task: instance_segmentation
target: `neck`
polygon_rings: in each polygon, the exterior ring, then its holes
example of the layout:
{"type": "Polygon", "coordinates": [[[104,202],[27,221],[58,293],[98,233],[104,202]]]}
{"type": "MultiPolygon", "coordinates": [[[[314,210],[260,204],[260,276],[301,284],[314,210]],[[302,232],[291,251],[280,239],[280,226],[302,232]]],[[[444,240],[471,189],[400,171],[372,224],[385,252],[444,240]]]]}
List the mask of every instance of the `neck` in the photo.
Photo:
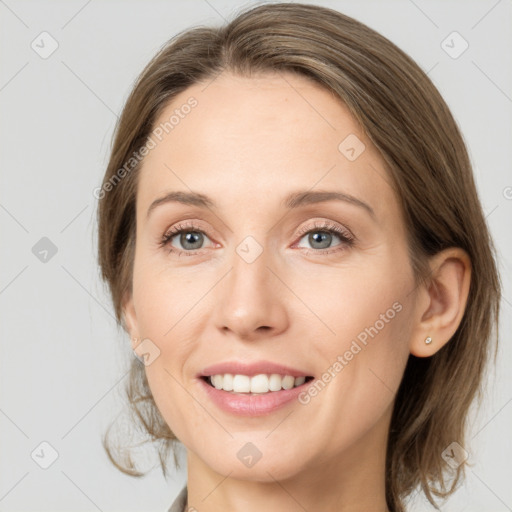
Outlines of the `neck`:
{"type": "Polygon", "coordinates": [[[188,474],[188,506],[204,512],[218,512],[228,510],[243,510],[249,512],[284,510],[288,512],[300,512],[318,510],[329,512],[387,512],[385,496],[385,460],[389,418],[387,414],[375,428],[347,450],[317,464],[310,464],[306,470],[280,481],[271,478],[270,473],[266,472],[267,478],[263,481],[241,480],[228,475],[221,475],[208,466],[193,452],[187,450],[188,474]]]}

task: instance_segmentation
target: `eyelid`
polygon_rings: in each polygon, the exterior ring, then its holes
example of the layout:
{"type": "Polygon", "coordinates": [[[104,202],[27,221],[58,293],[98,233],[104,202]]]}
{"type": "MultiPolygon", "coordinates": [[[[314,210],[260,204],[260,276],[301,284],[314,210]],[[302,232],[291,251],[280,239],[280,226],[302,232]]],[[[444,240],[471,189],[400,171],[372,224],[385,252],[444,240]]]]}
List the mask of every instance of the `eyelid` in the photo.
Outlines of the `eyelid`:
{"type": "Polygon", "coordinates": [[[301,237],[305,234],[312,231],[317,230],[335,231],[338,235],[343,236],[349,240],[355,240],[355,237],[349,229],[342,225],[333,221],[325,219],[317,219],[313,221],[313,225],[307,225],[302,227],[298,230],[294,236],[294,238],[301,237]]]}
{"type": "Polygon", "coordinates": [[[179,235],[181,231],[199,232],[205,235],[216,245],[219,245],[211,240],[211,236],[208,229],[201,226],[199,224],[196,220],[190,221],[182,221],[175,224],[166,230],[159,241],[158,245],[163,248],[170,246],[169,252],[174,252],[179,254],[185,254],[189,256],[199,254],[204,248],[193,251],[185,251],[181,249],[175,248],[171,245],[171,241],[175,236],[179,235]]]}
{"type": "Polygon", "coordinates": [[[204,233],[210,237],[210,234],[208,228],[203,227],[198,221],[194,220],[184,220],[186,221],[181,221],[173,225],[166,230],[161,238],[165,238],[170,235],[175,234],[181,230],[185,230],[186,229],[192,231],[196,231],[204,233]]]}
{"type": "Polygon", "coordinates": [[[316,219],[312,225],[303,226],[294,237],[297,241],[293,243],[292,248],[297,248],[301,253],[307,256],[318,257],[327,257],[330,255],[338,255],[353,247],[356,242],[356,238],[349,229],[335,222],[326,219],[320,220],[316,219]],[[322,231],[332,233],[340,239],[340,243],[332,247],[318,249],[303,247],[298,247],[298,245],[302,239],[307,234],[315,231],[320,232],[322,231]]]}
{"type": "MultiPolygon", "coordinates": [[[[332,248],[316,249],[300,248],[305,254],[324,255],[342,251],[348,246],[352,246],[355,242],[356,238],[349,229],[342,225],[326,219],[315,219],[312,224],[307,224],[299,229],[293,237],[294,241],[292,247],[299,243],[305,234],[316,231],[325,231],[333,233],[341,239],[342,243],[332,248]],[[337,249],[338,246],[345,246],[337,249]]],[[[164,247],[171,246],[168,252],[173,252],[179,255],[184,254],[188,256],[193,256],[201,253],[205,248],[198,249],[193,251],[187,251],[173,247],[170,242],[176,236],[184,231],[199,232],[211,239],[208,229],[201,227],[197,221],[181,221],[167,229],[161,239],[159,246],[164,247]]],[[[214,242],[215,245],[219,245],[214,242]]]]}

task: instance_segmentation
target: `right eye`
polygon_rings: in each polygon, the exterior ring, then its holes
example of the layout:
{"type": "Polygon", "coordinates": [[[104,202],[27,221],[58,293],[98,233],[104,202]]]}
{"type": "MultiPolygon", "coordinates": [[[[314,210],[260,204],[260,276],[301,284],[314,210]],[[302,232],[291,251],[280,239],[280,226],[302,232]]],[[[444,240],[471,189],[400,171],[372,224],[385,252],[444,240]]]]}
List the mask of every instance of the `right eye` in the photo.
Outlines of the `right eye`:
{"type": "Polygon", "coordinates": [[[205,239],[209,239],[206,233],[193,224],[188,224],[186,225],[180,224],[173,227],[164,234],[160,243],[161,247],[167,247],[170,253],[174,253],[190,255],[195,255],[197,250],[201,249],[205,239]],[[176,247],[175,242],[177,241],[180,247],[176,247]]]}

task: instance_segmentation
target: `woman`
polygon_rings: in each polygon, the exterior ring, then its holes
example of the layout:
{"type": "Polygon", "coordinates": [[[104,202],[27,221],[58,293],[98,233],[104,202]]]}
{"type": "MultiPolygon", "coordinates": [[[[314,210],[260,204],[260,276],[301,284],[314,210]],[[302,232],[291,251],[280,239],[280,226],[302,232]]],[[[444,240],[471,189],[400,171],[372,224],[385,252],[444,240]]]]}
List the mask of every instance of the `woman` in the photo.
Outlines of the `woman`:
{"type": "MultiPolygon", "coordinates": [[[[112,152],[99,197],[99,262],[111,292],[118,321],[130,336],[135,354],[127,396],[138,420],[158,446],[165,475],[167,454],[179,440],[187,450],[188,482],[170,510],[240,510],[405,511],[406,498],[419,485],[429,500],[450,495],[462,477],[466,458],[464,424],[469,407],[480,386],[498,316],[500,288],[492,244],[477,195],[465,144],[448,107],[423,71],[395,45],[366,26],[334,10],[305,4],[272,4],[249,9],[221,28],[193,28],[172,39],[144,69],[129,97],[117,127],[112,152]]],[[[140,475],[130,457],[124,460],[106,437],[105,447],[115,465],[129,474],[140,475]]]]}

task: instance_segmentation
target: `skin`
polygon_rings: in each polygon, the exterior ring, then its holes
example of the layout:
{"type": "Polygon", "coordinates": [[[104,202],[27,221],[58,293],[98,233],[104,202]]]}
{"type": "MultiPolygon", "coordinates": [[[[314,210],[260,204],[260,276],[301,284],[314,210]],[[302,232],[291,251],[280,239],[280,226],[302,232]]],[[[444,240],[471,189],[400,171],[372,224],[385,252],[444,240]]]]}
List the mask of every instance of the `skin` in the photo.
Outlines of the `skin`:
{"type": "Polygon", "coordinates": [[[342,102],[327,91],[303,77],[287,74],[242,78],[226,72],[209,84],[195,84],[172,100],[156,123],[163,122],[192,95],[199,103],[144,159],[137,191],[137,233],[132,294],[124,299],[124,314],[134,347],[146,337],[159,348],[160,354],[146,369],[149,385],[162,416],[188,451],[188,505],[202,512],[229,510],[260,511],[272,503],[271,510],[385,511],[385,449],[393,403],[409,354],[428,358],[452,337],[462,317],[469,289],[470,263],[462,249],[449,249],[431,259],[432,286],[416,287],[408,255],[403,217],[382,159],[342,102]],[[228,360],[267,360],[292,366],[318,378],[349,349],[353,340],[398,301],[402,308],[307,405],[294,402],[268,415],[247,418],[224,412],[208,399],[195,376],[206,366],[228,360]],[[374,217],[364,208],[348,202],[332,200],[288,210],[281,203],[287,194],[301,190],[343,191],[367,203],[374,210],[374,217]],[[151,203],[169,191],[192,191],[208,195],[218,206],[207,208],[176,203],[162,204],[146,215],[151,203]],[[201,248],[193,250],[178,234],[171,240],[175,250],[196,255],[171,253],[159,243],[168,229],[185,220],[188,230],[205,232],[201,248]],[[298,229],[324,232],[325,220],[350,232],[355,239],[351,245],[334,235],[326,248],[298,229]],[[235,250],[249,234],[260,244],[263,253],[249,264],[235,250]],[[338,150],[339,143],[354,133],[366,147],[353,162],[338,150]],[[263,454],[251,469],[240,462],[236,453],[249,441],[263,454]],[[423,342],[428,335],[434,340],[429,346],[423,342]]]}

